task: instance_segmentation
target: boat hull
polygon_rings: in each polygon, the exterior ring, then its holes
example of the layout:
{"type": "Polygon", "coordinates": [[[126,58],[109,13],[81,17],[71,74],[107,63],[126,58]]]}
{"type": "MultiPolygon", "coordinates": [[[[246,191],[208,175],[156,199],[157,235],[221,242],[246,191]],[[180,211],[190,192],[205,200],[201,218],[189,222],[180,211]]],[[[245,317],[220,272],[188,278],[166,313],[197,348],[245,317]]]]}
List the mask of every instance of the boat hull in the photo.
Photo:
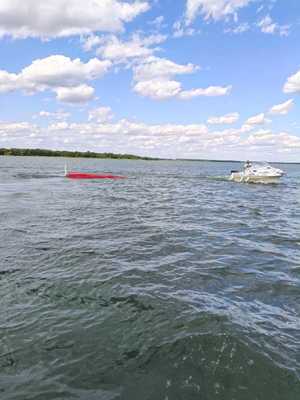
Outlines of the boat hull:
{"type": "Polygon", "coordinates": [[[116,175],[108,174],[99,174],[89,173],[71,172],[67,172],[65,176],[70,179],[111,179],[115,180],[119,179],[123,179],[126,177],[116,175]]]}
{"type": "Polygon", "coordinates": [[[247,175],[243,173],[233,172],[235,173],[232,173],[229,179],[232,181],[242,183],[258,183],[271,184],[278,183],[282,175],[270,176],[262,176],[256,175],[258,176],[251,175],[247,175]]]}

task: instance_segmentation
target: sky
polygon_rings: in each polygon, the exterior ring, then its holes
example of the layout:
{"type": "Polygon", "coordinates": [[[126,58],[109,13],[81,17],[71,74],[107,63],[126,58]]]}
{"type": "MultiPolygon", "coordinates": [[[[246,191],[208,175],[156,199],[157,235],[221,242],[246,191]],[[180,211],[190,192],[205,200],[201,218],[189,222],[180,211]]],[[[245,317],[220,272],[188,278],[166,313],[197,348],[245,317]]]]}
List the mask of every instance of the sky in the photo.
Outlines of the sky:
{"type": "Polygon", "coordinates": [[[38,148],[123,153],[169,158],[257,160],[300,162],[300,0],[34,0],[0,0],[0,148],[38,148]]]}

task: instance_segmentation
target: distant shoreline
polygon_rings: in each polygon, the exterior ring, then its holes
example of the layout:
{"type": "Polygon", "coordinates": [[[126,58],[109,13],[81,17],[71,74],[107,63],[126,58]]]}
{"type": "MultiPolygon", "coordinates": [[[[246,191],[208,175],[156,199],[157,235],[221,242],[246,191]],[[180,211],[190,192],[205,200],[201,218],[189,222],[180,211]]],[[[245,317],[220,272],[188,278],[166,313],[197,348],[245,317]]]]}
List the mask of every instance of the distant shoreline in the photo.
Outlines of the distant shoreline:
{"type": "MultiPolygon", "coordinates": [[[[141,156],[130,154],[101,153],[86,151],[87,152],[75,151],[51,150],[47,149],[33,149],[11,148],[0,148],[0,156],[14,156],[18,157],[20,156],[27,157],[25,156],[34,157],[38,156],[43,157],[54,157],[77,158],[104,159],[126,160],[157,161],[174,161],[197,162],[205,162],[228,163],[242,163],[245,161],[239,160],[229,160],[207,159],[193,159],[179,158],[173,159],[141,156]]],[[[292,164],[299,165],[300,162],[291,162],[275,161],[270,163],[281,164],[292,164]]],[[[251,161],[256,162],[255,159],[251,161]]]]}
{"type": "Polygon", "coordinates": [[[43,149],[29,149],[13,148],[9,149],[5,148],[0,148],[0,156],[34,156],[55,157],[78,158],[82,158],[105,159],[117,159],[140,160],[144,160],[148,161],[155,160],[160,160],[159,158],[145,157],[129,154],[100,153],[92,152],[88,151],[84,152],[76,151],[66,151],[43,149]]]}

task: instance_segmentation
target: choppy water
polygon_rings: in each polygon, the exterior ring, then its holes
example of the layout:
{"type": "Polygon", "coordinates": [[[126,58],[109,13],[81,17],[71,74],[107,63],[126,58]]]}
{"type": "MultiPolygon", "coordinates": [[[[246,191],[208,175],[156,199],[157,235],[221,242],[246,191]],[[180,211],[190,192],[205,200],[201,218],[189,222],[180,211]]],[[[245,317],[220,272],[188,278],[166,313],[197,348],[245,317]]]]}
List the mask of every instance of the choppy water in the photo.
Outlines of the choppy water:
{"type": "Polygon", "coordinates": [[[109,400],[113,399],[140,400],[214,399],[243,400],[298,400],[300,396],[300,165],[282,166],[289,173],[279,185],[251,185],[229,182],[222,178],[236,165],[225,163],[105,161],[101,160],[72,160],[74,168],[90,171],[108,171],[129,176],[125,181],[72,181],[61,177],[65,160],[41,158],[1,158],[0,166],[0,400],[47,400],[52,399],[109,400]]]}

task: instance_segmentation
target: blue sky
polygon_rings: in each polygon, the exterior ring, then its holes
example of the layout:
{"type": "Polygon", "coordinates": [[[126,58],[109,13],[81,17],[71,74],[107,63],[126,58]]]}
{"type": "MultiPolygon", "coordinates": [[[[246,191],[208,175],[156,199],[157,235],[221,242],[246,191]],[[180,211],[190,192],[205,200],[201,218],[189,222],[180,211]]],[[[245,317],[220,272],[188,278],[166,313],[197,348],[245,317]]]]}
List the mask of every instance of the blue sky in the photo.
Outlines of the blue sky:
{"type": "Polygon", "coordinates": [[[25,0],[0,0],[0,147],[32,147],[75,150],[107,151],[176,158],[255,159],[275,161],[300,161],[300,54],[299,50],[300,24],[300,2],[296,0],[123,0],[49,0],[45,1],[25,0]]]}

